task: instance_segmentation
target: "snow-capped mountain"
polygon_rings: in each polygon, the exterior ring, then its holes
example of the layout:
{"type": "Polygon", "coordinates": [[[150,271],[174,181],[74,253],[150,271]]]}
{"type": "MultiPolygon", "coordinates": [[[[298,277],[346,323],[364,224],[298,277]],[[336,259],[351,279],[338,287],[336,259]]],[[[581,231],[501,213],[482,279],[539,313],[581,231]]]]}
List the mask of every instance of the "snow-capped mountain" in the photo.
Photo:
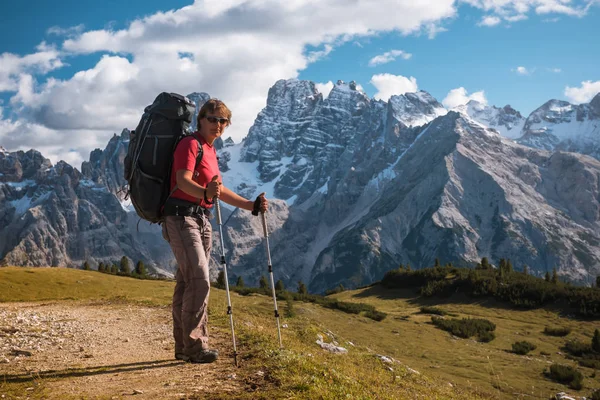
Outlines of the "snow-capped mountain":
{"type": "MultiPolygon", "coordinates": [[[[314,291],[323,291],[341,283],[348,288],[379,280],[384,272],[404,262],[416,268],[431,265],[434,259],[461,264],[509,257],[517,269],[526,264],[533,273],[541,274],[557,266],[559,274],[581,282],[600,274],[600,188],[600,162],[584,155],[530,148],[513,142],[521,123],[525,129],[537,129],[534,114],[525,121],[520,114],[508,106],[503,108],[489,107],[473,102],[449,114],[434,98],[424,91],[393,97],[387,102],[370,99],[353,83],[337,82],[326,100],[311,81],[279,80],[269,91],[266,107],[259,113],[245,140],[235,145],[230,139],[217,143],[225,185],[250,199],[264,191],[271,200],[268,222],[275,279],[283,279],[290,287],[302,279],[314,291]]],[[[142,222],[137,233],[138,217],[129,210],[118,191],[122,184],[122,159],[128,145],[129,131],[113,137],[104,150],[94,150],[80,172],[63,163],[53,166],[38,153],[0,152],[0,259],[3,264],[32,265],[79,265],[85,258],[96,262],[124,255],[173,270],[171,251],[156,228],[142,222]]],[[[267,270],[260,219],[223,205],[224,239],[231,280],[241,275],[251,285],[267,270]]],[[[575,106],[574,120],[583,124],[598,120],[598,95],[589,105],[575,106]]],[[[547,113],[537,117],[555,130],[565,122],[564,118],[547,119],[547,113]]],[[[199,106],[211,96],[204,92],[189,95],[199,106]]],[[[588,129],[586,138],[599,134],[598,128],[588,129]]],[[[215,250],[219,248],[218,229],[214,229],[215,250]]]]}
{"type": "Polygon", "coordinates": [[[600,155],[600,92],[588,103],[577,105],[558,100],[550,100],[530,114],[525,123],[522,136],[517,142],[530,146],[550,150],[559,150],[575,152],[589,155],[599,159],[600,155]]]}
{"type": "Polygon", "coordinates": [[[512,139],[519,139],[523,134],[523,129],[525,122],[525,118],[517,111],[509,105],[500,108],[483,104],[475,100],[470,100],[467,104],[456,107],[452,110],[468,116],[475,121],[485,126],[496,130],[504,137],[512,139]]]}

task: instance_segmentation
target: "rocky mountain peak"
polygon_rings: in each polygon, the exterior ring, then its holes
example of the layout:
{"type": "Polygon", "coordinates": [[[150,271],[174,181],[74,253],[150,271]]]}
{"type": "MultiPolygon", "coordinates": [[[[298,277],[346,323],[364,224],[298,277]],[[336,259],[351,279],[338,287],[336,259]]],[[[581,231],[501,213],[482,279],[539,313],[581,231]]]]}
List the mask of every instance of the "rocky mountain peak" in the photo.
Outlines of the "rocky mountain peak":
{"type": "Polygon", "coordinates": [[[90,160],[82,163],[81,171],[83,176],[97,184],[107,188],[112,193],[122,200],[126,193],[121,192],[121,188],[127,184],[124,178],[124,159],[126,155],[130,138],[130,129],[124,128],[120,135],[115,134],[112,136],[104,150],[98,149],[93,150],[90,154],[90,160]]]}
{"type": "Polygon", "coordinates": [[[600,119],[600,91],[591,101],[589,104],[595,118],[600,119]]]}
{"type": "Polygon", "coordinates": [[[446,114],[447,112],[443,105],[427,92],[422,91],[411,93],[406,93],[402,95],[395,95],[391,96],[388,102],[389,111],[394,119],[407,127],[423,125],[438,117],[446,114]]]}
{"type": "Polygon", "coordinates": [[[470,100],[467,104],[455,107],[454,110],[468,116],[471,119],[483,125],[491,128],[495,130],[500,134],[505,137],[513,139],[520,137],[522,134],[522,130],[525,120],[519,112],[508,105],[502,108],[485,104],[475,100],[470,100]]]}

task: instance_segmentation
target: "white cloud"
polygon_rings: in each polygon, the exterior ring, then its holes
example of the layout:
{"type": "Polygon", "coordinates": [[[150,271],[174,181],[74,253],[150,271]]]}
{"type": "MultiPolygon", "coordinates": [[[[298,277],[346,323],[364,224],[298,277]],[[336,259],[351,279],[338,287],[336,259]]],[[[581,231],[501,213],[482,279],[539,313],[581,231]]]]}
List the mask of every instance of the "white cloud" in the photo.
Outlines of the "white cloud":
{"type": "Polygon", "coordinates": [[[594,96],[600,93],[600,80],[593,82],[588,80],[582,82],[580,87],[566,87],[564,93],[570,102],[578,104],[587,102],[591,101],[594,96]]]}
{"type": "Polygon", "coordinates": [[[412,54],[405,52],[401,50],[392,50],[376,56],[369,61],[368,65],[372,67],[394,61],[397,57],[401,57],[402,59],[407,60],[411,58],[412,54]]]}
{"type": "Polygon", "coordinates": [[[316,89],[321,93],[322,93],[324,99],[328,97],[334,85],[332,81],[328,81],[327,83],[315,83],[316,89]]]}
{"type": "Polygon", "coordinates": [[[554,73],[561,73],[562,71],[562,69],[558,68],[548,68],[548,71],[554,73]]]}
{"type": "Polygon", "coordinates": [[[483,10],[487,12],[492,12],[502,16],[524,14],[533,9],[536,13],[540,14],[553,13],[580,16],[585,15],[594,1],[578,0],[580,1],[562,0],[460,0],[460,2],[469,4],[475,7],[483,10]]]}
{"type": "Polygon", "coordinates": [[[505,20],[509,22],[516,22],[529,19],[528,18],[528,16],[524,14],[519,14],[517,15],[504,17],[505,20]]]}
{"type": "Polygon", "coordinates": [[[533,10],[537,15],[554,14],[559,14],[576,17],[582,17],[588,14],[589,8],[598,0],[495,0],[459,0],[459,3],[466,3],[489,14],[481,20],[478,24],[484,26],[495,26],[503,19],[509,22],[514,22],[527,19],[527,13],[533,10]]]}
{"type": "MultiPolygon", "coordinates": [[[[226,134],[238,142],[245,136],[259,111],[265,106],[268,89],[279,79],[294,78],[311,63],[325,56],[343,43],[364,39],[382,32],[396,32],[402,34],[429,34],[447,19],[456,16],[454,0],[431,0],[427,2],[408,3],[402,0],[382,0],[375,8],[368,2],[347,3],[335,1],[297,0],[286,2],[275,0],[198,0],[192,5],[134,20],[124,30],[109,29],[77,32],[77,27],[64,30],[53,28],[51,33],[67,35],[60,49],[71,58],[83,53],[99,57],[97,64],[64,80],[45,78],[39,74],[61,65],[58,53],[46,54],[48,60],[33,71],[25,68],[25,60],[41,54],[23,57],[2,55],[1,62],[12,64],[9,75],[0,66],[0,86],[15,93],[11,101],[12,106],[26,122],[13,127],[14,132],[47,129],[56,143],[68,141],[76,131],[99,137],[81,144],[81,155],[85,158],[96,142],[101,148],[111,134],[136,125],[144,109],[161,90],[186,94],[196,91],[203,91],[226,102],[233,112],[233,123],[226,134]]],[[[10,146],[41,146],[33,133],[26,140],[12,141],[10,146]]]]}
{"type": "Polygon", "coordinates": [[[59,26],[53,26],[49,28],[48,27],[47,34],[49,35],[64,36],[69,36],[67,37],[73,36],[79,34],[83,31],[85,27],[83,24],[79,24],[79,25],[67,28],[63,28],[59,26]]]}
{"type": "Polygon", "coordinates": [[[443,99],[442,103],[447,109],[451,109],[461,105],[467,104],[469,101],[473,100],[477,101],[482,104],[487,105],[487,100],[484,91],[475,92],[469,95],[467,91],[464,87],[461,87],[450,90],[446,97],[443,99]]]}
{"type": "Polygon", "coordinates": [[[39,52],[23,56],[16,55],[8,52],[0,54],[0,92],[15,91],[18,89],[20,75],[26,72],[30,73],[34,72],[44,74],[63,66],[63,64],[59,57],[59,52],[42,42],[38,47],[39,52]]]}
{"type": "Polygon", "coordinates": [[[311,63],[315,62],[325,57],[333,50],[333,46],[328,44],[326,45],[325,45],[323,50],[310,52],[307,57],[307,62],[311,63]]]}
{"type": "Polygon", "coordinates": [[[533,71],[534,70],[529,70],[525,67],[521,66],[516,67],[518,68],[512,69],[510,70],[520,75],[530,75],[533,71]]]}
{"type": "Polygon", "coordinates": [[[482,20],[477,24],[480,26],[486,26],[491,27],[500,24],[501,20],[499,17],[495,16],[486,16],[482,18],[482,20]]]}
{"type": "Polygon", "coordinates": [[[401,95],[405,93],[416,92],[418,91],[417,79],[413,77],[408,78],[400,75],[394,75],[386,73],[382,74],[373,75],[370,82],[377,90],[374,96],[375,99],[387,101],[392,95],[401,95]]]}

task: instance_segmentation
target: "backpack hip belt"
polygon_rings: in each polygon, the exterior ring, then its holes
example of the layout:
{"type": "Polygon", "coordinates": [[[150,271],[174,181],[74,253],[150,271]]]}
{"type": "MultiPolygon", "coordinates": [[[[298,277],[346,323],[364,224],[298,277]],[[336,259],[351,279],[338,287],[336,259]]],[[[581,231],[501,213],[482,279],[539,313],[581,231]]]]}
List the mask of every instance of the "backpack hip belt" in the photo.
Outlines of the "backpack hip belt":
{"type": "Polygon", "coordinates": [[[163,216],[188,216],[199,217],[203,216],[212,217],[211,211],[199,205],[183,201],[179,202],[172,202],[170,198],[164,205],[163,216]]]}

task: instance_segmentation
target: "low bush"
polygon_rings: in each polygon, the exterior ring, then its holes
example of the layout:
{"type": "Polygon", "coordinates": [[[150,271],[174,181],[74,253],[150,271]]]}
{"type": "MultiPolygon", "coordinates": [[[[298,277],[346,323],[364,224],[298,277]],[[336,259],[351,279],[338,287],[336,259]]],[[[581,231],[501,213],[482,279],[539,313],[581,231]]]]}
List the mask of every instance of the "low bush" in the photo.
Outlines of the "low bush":
{"type": "Polygon", "coordinates": [[[566,351],[575,356],[583,356],[583,355],[592,353],[592,349],[590,344],[580,342],[576,341],[568,341],[565,345],[565,347],[566,351]]]}
{"type": "Polygon", "coordinates": [[[579,361],[579,365],[589,368],[600,370],[600,359],[584,358],[580,360],[579,361]]]}
{"type": "Polygon", "coordinates": [[[583,375],[577,370],[570,366],[557,364],[553,364],[550,368],[550,370],[547,376],[554,381],[559,383],[566,384],[572,389],[579,390],[583,388],[583,375]]]}
{"type": "Polygon", "coordinates": [[[439,328],[449,332],[456,336],[463,338],[469,338],[475,336],[477,337],[479,341],[488,342],[495,338],[493,332],[496,328],[495,324],[485,319],[473,319],[467,318],[459,319],[446,319],[434,316],[432,319],[432,323],[439,328]]]}
{"type": "Polygon", "coordinates": [[[571,328],[559,327],[545,327],[543,333],[550,336],[562,337],[566,336],[571,332],[571,328]]]}
{"type": "Polygon", "coordinates": [[[426,314],[433,314],[443,316],[447,315],[449,314],[445,311],[437,307],[431,306],[424,306],[420,308],[420,312],[426,314]]]}
{"type": "Polygon", "coordinates": [[[527,354],[531,351],[535,350],[537,346],[529,342],[525,341],[520,341],[512,344],[512,352],[516,354],[522,355],[526,355],[527,354]]]}
{"type": "Polygon", "coordinates": [[[381,321],[386,318],[387,314],[376,310],[369,310],[364,313],[365,316],[376,321],[381,321]]]}
{"type": "Polygon", "coordinates": [[[591,394],[590,399],[591,400],[600,400],[600,389],[597,389],[591,394]]]}

